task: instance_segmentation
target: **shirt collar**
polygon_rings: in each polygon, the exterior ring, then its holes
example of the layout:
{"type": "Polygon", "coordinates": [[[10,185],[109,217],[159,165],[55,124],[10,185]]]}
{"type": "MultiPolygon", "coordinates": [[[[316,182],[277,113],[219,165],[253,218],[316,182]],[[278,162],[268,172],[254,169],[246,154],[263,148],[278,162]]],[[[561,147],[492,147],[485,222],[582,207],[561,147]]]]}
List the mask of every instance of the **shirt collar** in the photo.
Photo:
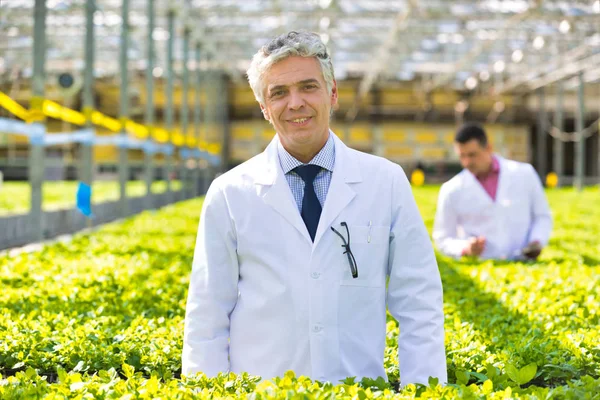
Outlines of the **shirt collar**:
{"type": "Polygon", "coordinates": [[[500,166],[500,164],[498,158],[494,155],[492,155],[492,164],[490,170],[484,174],[480,176],[475,175],[476,179],[480,181],[484,180],[490,177],[495,176],[499,174],[500,166]]]}
{"type": "Polygon", "coordinates": [[[492,156],[492,165],[491,172],[494,173],[498,173],[500,169],[500,165],[498,160],[496,156],[492,156]]]}
{"type": "MultiPolygon", "coordinates": [[[[332,135],[330,131],[328,139],[323,147],[313,158],[308,164],[317,165],[329,171],[333,172],[333,169],[335,161],[335,143],[332,135]]],[[[279,161],[284,173],[287,174],[297,167],[305,164],[293,157],[283,146],[280,141],[278,141],[277,148],[279,161]]]]}

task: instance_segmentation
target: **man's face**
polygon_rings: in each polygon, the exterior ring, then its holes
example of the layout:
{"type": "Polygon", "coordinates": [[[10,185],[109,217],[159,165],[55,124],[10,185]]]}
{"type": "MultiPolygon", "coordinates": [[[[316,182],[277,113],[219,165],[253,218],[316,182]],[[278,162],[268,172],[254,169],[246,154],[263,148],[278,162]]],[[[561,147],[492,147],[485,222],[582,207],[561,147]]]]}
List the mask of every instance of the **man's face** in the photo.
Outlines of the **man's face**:
{"type": "Polygon", "coordinates": [[[456,153],[459,157],[461,165],[475,175],[479,175],[487,173],[491,167],[492,159],[492,152],[491,147],[488,142],[487,146],[482,146],[477,140],[473,139],[463,144],[455,142],[454,146],[456,153]]]}
{"type": "Polygon", "coordinates": [[[264,117],[273,125],[283,145],[292,155],[297,156],[293,153],[305,154],[312,152],[318,152],[325,143],[329,134],[329,122],[331,109],[337,102],[337,90],[335,82],[329,95],[318,60],[311,57],[292,56],[278,62],[271,67],[263,76],[265,105],[261,104],[264,117]]]}

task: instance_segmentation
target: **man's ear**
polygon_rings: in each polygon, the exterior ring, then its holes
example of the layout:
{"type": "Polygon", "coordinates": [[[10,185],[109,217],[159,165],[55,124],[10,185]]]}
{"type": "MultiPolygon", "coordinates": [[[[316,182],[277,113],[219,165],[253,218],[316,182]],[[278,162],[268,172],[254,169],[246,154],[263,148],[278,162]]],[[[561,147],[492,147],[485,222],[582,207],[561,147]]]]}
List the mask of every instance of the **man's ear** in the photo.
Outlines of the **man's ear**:
{"type": "Polygon", "coordinates": [[[264,119],[270,122],[270,116],[268,111],[266,107],[262,104],[260,104],[260,106],[264,119]]]}
{"type": "Polygon", "coordinates": [[[331,91],[331,105],[334,109],[338,102],[338,98],[337,83],[335,79],[333,81],[333,85],[331,91]]]}

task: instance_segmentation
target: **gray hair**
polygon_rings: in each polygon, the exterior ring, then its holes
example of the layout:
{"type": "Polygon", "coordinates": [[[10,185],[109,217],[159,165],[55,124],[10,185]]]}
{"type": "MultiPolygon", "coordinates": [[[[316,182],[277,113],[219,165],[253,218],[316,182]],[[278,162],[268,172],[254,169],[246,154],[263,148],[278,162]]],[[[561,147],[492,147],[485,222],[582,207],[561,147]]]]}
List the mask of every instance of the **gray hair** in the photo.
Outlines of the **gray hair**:
{"type": "Polygon", "coordinates": [[[300,32],[292,31],[275,38],[267,44],[262,47],[253,57],[251,64],[247,72],[248,80],[256,99],[260,104],[264,104],[264,98],[263,93],[264,89],[263,76],[266,71],[274,64],[291,56],[314,57],[319,61],[328,92],[331,95],[334,81],[334,75],[332,61],[325,45],[318,34],[301,31],[300,32]]]}

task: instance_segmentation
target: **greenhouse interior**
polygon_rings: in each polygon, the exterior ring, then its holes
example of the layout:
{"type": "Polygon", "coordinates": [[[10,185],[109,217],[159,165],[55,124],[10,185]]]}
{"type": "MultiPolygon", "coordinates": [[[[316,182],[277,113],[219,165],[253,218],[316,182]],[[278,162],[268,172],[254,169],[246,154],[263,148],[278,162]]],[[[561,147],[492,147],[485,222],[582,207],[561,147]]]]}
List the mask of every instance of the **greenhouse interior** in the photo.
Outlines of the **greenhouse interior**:
{"type": "MultiPolygon", "coordinates": [[[[0,398],[137,398],[141,399],[234,398],[268,399],[293,398],[600,399],[600,39],[600,0],[304,0],[0,0],[0,327],[0,398]],[[428,251],[443,288],[440,323],[446,369],[419,382],[410,379],[428,353],[409,358],[409,339],[427,341],[424,328],[410,332],[414,318],[397,308],[393,291],[397,263],[413,264],[409,244],[428,251]],[[227,297],[210,285],[226,285],[225,258],[236,260],[236,301],[226,314],[226,368],[212,375],[201,361],[195,370],[185,363],[194,342],[211,356],[221,344],[198,344],[191,321],[195,296],[227,297]],[[249,82],[252,71],[260,71],[259,85],[267,85],[290,57],[320,60],[318,80],[329,114],[300,123],[272,119],[278,103],[299,117],[315,113],[316,93],[296,92],[297,82],[285,83],[286,99],[263,98],[249,82]],[[307,265],[284,216],[260,208],[273,200],[264,185],[269,175],[252,179],[255,165],[278,153],[276,184],[285,183],[285,201],[307,242],[307,265]],[[313,135],[323,127],[328,137],[315,151],[335,143],[333,168],[322,165],[313,191],[297,168],[317,162],[316,151],[305,162],[291,153],[294,132],[313,135]],[[388,280],[378,285],[332,276],[329,262],[313,267],[322,246],[343,238],[343,266],[368,268],[388,280]],[[337,192],[340,173],[356,194],[340,215],[364,214],[349,244],[326,219],[346,192],[337,192]],[[307,37],[327,49],[320,53],[288,53],[257,70],[261,52],[307,37]],[[239,326],[251,316],[273,329],[246,327],[251,350],[240,357],[239,326]],[[364,161],[361,178],[354,182],[340,161],[347,150],[364,161]],[[385,212],[383,198],[401,199],[399,221],[373,218],[385,212]],[[343,325],[340,301],[355,305],[357,325],[343,325]],[[269,354],[269,367],[250,357],[282,341],[281,354],[269,354]],[[408,230],[411,208],[428,239],[416,246],[419,230],[408,230]],[[381,321],[362,303],[386,298],[381,321]],[[306,217],[311,200],[318,205],[316,237],[306,217]],[[290,258],[268,266],[253,243],[275,258],[284,253],[290,258]],[[475,155],[464,155],[471,142],[487,171],[475,173],[475,155]],[[331,308],[336,316],[319,322],[320,337],[310,322],[331,308]],[[297,331],[288,324],[288,303],[295,303],[297,331]],[[378,270],[378,249],[368,248],[372,240],[384,250],[385,266],[378,270]],[[500,250],[519,238],[521,224],[526,238],[520,247],[500,250]],[[382,360],[380,375],[371,373],[372,357],[382,360]],[[300,166],[286,171],[283,152],[300,166]],[[333,81],[328,80],[323,57],[332,65],[333,81]],[[373,330],[343,331],[348,326],[371,326],[373,330]],[[317,180],[326,178],[325,193],[321,199],[317,180]],[[462,134],[483,131],[485,141],[462,134]],[[261,226],[245,236],[256,218],[261,226]],[[215,255],[226,243],[233,251],[215,255]],[[297,346],[295,359],[285,358],[297,346]],[[365,352],[377,345],[377,355],[365,352]]],[[[427,296],[417,280],[411,302],[427,296]]]]}

